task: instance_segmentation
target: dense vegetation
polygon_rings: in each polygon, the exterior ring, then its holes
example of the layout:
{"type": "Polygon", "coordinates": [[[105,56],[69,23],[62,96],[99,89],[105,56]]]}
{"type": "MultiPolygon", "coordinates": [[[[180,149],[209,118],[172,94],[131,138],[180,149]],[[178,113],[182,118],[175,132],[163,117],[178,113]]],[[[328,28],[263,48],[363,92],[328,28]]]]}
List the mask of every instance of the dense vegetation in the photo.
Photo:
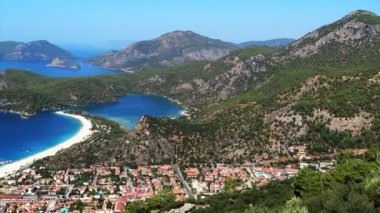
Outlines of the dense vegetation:
{"type": "Polygon", "coordinates": [[[15,110],[15,111],[32,112],[48,108],[57,108],[65,105],[76,104],[84,104],[106,102],[110,102],[115,101],[117,96],[124,94],[127,92],[133,92],[136,84],[127,74],[74,78],[50,78],[29,72],[16,70],[8,70],[2,75],[5,86],[6,85],[4,89],[0,90],[0,98],[4,103],[0,102],[1,108],[15,110]]]}
{"type": "Polygon", "coordinates": [[[133,202],[128,204],[126,209],[126,213],[135,213],[150,212],[150,210],[160,209],[162,211],[167,211],[174,208],[180,207],[183,204],[179,202],[175,202],[175,195],[170,191],[164,190],[162,191],[146,201],[141,201],[141,200],[133,202]]]}

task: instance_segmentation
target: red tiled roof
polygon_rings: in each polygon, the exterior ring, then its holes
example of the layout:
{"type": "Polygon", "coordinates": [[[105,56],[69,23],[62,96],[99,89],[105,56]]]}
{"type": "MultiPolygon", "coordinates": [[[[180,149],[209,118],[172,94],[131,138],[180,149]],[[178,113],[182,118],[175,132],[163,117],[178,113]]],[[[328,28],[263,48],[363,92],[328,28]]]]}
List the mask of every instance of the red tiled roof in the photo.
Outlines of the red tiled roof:
{"type": "Polygon", "coordinates": [[[263,168],[263,172],[265,173],[269,173],[272,172],[272,169],[269,167],[265,167],[267,168],[263,168]]]}
{"type": "Polygon", "coordinates": [[[115,209],[114,212],[116,213],[120,212],[124,212],[125,207],[126,205],[127,197],[125,196],[120,196],[115,205],[115,209]]]}
{"type": "Polygon", "coordinates": [[[24,197],[21,195],[0,195],[0,200],[3,199],[11,200],[12,199],[21,199],[24,197]]]}

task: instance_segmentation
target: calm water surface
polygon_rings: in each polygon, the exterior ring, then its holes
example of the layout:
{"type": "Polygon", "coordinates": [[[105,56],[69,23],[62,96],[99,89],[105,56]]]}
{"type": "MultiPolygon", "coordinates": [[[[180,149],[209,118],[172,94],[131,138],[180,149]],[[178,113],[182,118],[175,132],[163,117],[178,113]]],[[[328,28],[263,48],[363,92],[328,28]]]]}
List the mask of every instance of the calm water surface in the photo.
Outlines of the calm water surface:
{"type": "Polygon", "coordinates": [[[120,71],[100,68],[92,65],[86,62],[80,61],[74,61],[73,63],[79,64],[82,68],[77,70],[75,69],[65,68],[51,67],[45,66],[51,62],[49,61],[20,61],[4,60],[0,60],[0,71],[3,71],[7,69],[18,69],[25,70],[51,77],[78,77],[87,76],[102,75],[107,74],[120,73],[120,71]]]}
{"type": "Polygon", "coordinates": [[[16,160],[24,158],[42,151],[54,146],[74,136],[81,128],[81,123],[79,120],[66,116],[57,114],[53,112],[40,112],[26,119],[21,118],[19,114],[0,112],[0,161],[11,160],[16,160]]]}
{"type": "Polygon", "coordinates": [[[105,104],[88,105],[88,106],[71,107],[71,109],[77,109],[82,110],[90,114],[99,116],[103,117],[119,122],[122,126],[126,128],[131,129],[135,126],[140,118],[144,115],[148,115],[156,117],[167,117],[176,118],[180,116],[182,110],[181,106],[174,103],[165,98],[158,96],[148,95],[131,94],[119,98],[118,102],[105,104]]]}

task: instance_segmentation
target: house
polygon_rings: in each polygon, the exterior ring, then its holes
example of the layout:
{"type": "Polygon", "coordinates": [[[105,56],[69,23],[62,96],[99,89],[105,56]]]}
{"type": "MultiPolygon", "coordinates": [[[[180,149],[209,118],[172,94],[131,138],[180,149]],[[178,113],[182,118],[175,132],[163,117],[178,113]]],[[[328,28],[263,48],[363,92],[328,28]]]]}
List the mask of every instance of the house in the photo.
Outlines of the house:
{"type": "Polygon", "coordinates": [[[169,176],[173,175],[173,169],[171,165],[162,165],[164,166],[159,166],[157,171],[159,171],[157,172],[161,175],[169,175],[169,176]]]}
{"type": "Polygon", "coordinates": [[[19,201],[23,199],[23,196],[21,195],[0,195],[0,207],[3,206],[4,206],[8,203],[10,202],[14,202],[19,201]]]}
{"type": "Polygon", "coordinates": [[[307,157],[307,151],[306,153],[307,147],[305,145],[302,145],[294,147],[297,152],[297,156],[299,160],[306,159],[307,157]]]}
{"type": "Polygon", "coordinates": [[[187,177],[194,178],[198,177],[198,176],[200,173],[198,169],[196,168],[185,168],[185,169],[184,171],[187,176],[187,177]]]}
{"type": "Polygon", "coordinates": [[[174,186],[172,189],[172,192],[177,195],[178,194],[185,194],[184,190],[182,190],[184,189],[178,186],[174,186]]]}

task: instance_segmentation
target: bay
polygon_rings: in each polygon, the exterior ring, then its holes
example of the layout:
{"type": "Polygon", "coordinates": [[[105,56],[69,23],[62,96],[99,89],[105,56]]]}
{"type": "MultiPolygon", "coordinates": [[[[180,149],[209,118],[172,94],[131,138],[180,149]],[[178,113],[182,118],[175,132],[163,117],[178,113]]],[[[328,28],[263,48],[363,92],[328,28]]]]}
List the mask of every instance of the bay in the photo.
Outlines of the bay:
{"type": "Polygon", "coordinates": [[[149,115],[155,117],[166,117],[177,118],[181,115],[182,107],[175,103],[170,101],[163,97],[152,95],[130,94],[119,98],[117,102],[113,103],[99,104],[83,106],[71,107],[69,109],[80,110],[93,115],[101,116],[120,123],[123,128],[132,129],[137,123],[140,118],[144,115],[149,115]]]}

